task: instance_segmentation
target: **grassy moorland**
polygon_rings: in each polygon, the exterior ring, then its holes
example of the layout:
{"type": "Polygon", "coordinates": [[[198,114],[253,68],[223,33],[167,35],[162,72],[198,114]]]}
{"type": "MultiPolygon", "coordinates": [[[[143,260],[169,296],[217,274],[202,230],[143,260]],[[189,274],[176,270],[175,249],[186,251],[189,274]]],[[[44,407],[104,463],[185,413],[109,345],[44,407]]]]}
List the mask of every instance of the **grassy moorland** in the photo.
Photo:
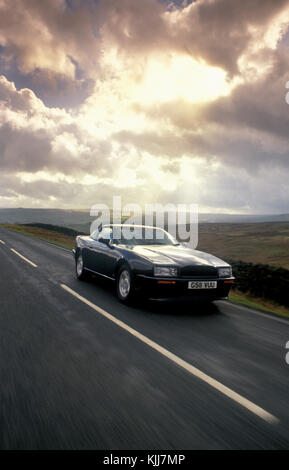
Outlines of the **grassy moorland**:
{"type": "Polygon", "coordinates": [[[199,240],[198,249],[209,252],[224,259],[233,260],[240,260],[246,262],[267,264],[273,266],[289,269],[289,222],[271,222],[267,223],[217,224],[199,224],[199,240]]]}

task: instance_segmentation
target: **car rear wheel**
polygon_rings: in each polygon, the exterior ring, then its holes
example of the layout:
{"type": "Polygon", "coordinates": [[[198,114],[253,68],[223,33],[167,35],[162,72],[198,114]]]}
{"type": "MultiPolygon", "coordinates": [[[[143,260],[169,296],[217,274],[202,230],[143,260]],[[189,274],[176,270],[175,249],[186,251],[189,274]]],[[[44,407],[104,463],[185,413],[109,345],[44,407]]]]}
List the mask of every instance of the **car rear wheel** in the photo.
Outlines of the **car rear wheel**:
{"type": "Polygon", "coordinates": [[[134,286],[133,279],[131,271],[128,266],[124,266],[120,268],[120,269],[117,276],[117,295],[120,301],[124,302],[128,302],[133,298],[134,292],[134,286]]]}
{"type": "Polygon", "coordinates": [[[80,253],[77,258],[76,261],[76,275],[77,279],[82,280],[86,280],[88,277],[88,275],[86,271],[85,271],[83,259],[82,254],[80,253]]]}

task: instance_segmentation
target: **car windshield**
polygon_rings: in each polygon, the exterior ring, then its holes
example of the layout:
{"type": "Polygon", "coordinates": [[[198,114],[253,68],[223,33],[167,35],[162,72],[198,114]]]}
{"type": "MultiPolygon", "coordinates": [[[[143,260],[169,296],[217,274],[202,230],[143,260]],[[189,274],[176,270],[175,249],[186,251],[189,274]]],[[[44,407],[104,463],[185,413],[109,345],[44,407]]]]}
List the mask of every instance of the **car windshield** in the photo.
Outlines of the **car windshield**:
{"type": "Polygon", "coordinates": [[[117,244],[134,245],[179,245],[176,239],[167,232],[159,228],[147,227],[128,226],[126,227],[113,227],[113,233],[112,235],[113,243],[117,244]]]}

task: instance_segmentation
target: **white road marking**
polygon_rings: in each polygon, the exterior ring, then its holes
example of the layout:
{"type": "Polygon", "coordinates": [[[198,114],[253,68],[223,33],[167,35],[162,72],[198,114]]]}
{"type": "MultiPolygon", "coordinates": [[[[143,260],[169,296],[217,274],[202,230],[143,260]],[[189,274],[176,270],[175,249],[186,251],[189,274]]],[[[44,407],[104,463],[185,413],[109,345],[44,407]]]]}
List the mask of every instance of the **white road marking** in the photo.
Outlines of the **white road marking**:
{"type": "Polygon", "coordinates": [[[36,268],[38,266],[32,262],[18,252],[12,248],[10,248],[10,250],[24,260],[31,265],[36,268]]]}
{"type": "Polygon", "coordinates": [[[0,243],[4,245],[7,244],[2,240],[0,240],[0,243]]]}
{"type": "Polygon", "coordinates": [[[62,288],[81,301],[135,337],[173,362],[212,387],[221,393],[245,408],[265,421],[274,424],[279,423],[279,419],[265,410],[255,404],[216,380],[209,376],[190,364],[140,333],[104,310],[80,295],[76,292],[64,284],[59,284],[62,288]]]}

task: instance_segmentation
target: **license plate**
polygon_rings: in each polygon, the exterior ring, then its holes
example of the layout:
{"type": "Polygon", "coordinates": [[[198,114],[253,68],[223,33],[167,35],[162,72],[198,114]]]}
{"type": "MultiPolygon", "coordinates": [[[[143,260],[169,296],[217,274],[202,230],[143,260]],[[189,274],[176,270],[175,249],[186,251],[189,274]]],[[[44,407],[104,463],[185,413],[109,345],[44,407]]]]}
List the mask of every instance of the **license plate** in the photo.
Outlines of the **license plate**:
{"type": "Polygon", "coordinates": [[[188,284],[188,288],[191,289],[213,289],[217,288],[217,281],[189,281],[188,284]]]}

